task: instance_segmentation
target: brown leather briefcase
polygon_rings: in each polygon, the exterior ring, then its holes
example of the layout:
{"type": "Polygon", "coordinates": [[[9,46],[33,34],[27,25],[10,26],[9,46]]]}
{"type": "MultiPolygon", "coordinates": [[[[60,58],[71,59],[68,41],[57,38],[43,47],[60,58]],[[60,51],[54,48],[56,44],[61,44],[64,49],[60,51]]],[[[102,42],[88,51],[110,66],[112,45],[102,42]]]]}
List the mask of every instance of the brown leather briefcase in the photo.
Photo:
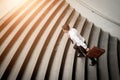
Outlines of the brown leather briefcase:
{"type": "Polygon", "coordinates": [[[92,57],[97,58],[101,56],[105,51],[104,49],[96,47],[95,45],[93,48],[88,51],[86,55],[89,57],[92,57]]]}

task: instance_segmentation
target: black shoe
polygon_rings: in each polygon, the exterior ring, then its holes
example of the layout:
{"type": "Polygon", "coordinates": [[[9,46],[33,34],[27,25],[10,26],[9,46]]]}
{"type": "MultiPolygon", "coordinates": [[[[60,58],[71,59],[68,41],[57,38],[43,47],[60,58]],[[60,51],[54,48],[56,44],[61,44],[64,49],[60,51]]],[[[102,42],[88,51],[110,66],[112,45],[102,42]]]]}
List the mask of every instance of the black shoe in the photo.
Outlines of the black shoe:
{"type": "Polygon", "coordinates": [[[88,65],[93,66],[97,63],[96,59],[95,61],[90,61],[92,62],[88,65]]]}
{"type": "Polygon", "coordinates": [[[78,57],[84,57],[84,55],[80,53],[79,52],[78,57]]]}

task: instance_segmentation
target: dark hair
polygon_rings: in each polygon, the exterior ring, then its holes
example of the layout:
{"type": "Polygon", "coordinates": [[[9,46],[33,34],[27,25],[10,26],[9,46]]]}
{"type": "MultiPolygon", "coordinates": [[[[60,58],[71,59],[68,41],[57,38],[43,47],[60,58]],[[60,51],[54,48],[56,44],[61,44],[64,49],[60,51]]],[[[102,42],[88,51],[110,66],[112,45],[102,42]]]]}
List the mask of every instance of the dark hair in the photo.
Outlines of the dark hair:
{"type": "Polygon", "coordinates": [[[70,28],[68,24],[64,24],[62,27],[63,30],[69,30],[70,28]]]}

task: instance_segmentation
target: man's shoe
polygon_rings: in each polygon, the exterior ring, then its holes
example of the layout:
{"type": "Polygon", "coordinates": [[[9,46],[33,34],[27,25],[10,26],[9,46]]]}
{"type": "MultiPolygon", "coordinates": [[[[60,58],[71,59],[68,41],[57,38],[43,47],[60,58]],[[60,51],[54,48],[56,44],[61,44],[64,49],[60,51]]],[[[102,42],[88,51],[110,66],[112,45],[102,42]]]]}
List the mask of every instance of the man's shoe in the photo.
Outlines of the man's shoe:
{"type": "Polygon", "coordinates": [[[90,61],[92,62],[88,65],[93,66],[97,63],[97,62],[98,61],[90,61]]]}
{"type": "Polygon", "coordinates": [[[79,52],[78,57],[84,57],[84,55],[80,53],[79,52]]]}

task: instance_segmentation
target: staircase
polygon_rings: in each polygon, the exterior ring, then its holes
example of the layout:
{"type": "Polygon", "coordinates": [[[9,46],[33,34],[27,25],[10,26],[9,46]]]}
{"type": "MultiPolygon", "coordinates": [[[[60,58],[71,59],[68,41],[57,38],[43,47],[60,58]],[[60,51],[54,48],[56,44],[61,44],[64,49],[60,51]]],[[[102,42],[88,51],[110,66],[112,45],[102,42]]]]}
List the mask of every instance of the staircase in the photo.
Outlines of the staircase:
{"type": "Polygon", "coordinates": [[[16,9],[11,12],[1,19],[0,24],[0,79],[3,80],[59,80],[110,80],[120,80],[120,40],[101,29],[88,20],[79,13],[72,8],[69,4],[62,0],[27,0],[23,5],[16,9]],[[73,45],[68,39],[67,35],[62,32],[62,30],[61,26],[66,23],[67,23],[72,27],[74,26],[79,32],[86,40],[88,45],[91,49],[94,45],[105,49],[106,52],[101,57],[97,59],[98,61],[97,65],[93,66],[89,66],[90,61],[88,58],[82,57],[77,57],[77,52],[73,49],[73,45]]]}

